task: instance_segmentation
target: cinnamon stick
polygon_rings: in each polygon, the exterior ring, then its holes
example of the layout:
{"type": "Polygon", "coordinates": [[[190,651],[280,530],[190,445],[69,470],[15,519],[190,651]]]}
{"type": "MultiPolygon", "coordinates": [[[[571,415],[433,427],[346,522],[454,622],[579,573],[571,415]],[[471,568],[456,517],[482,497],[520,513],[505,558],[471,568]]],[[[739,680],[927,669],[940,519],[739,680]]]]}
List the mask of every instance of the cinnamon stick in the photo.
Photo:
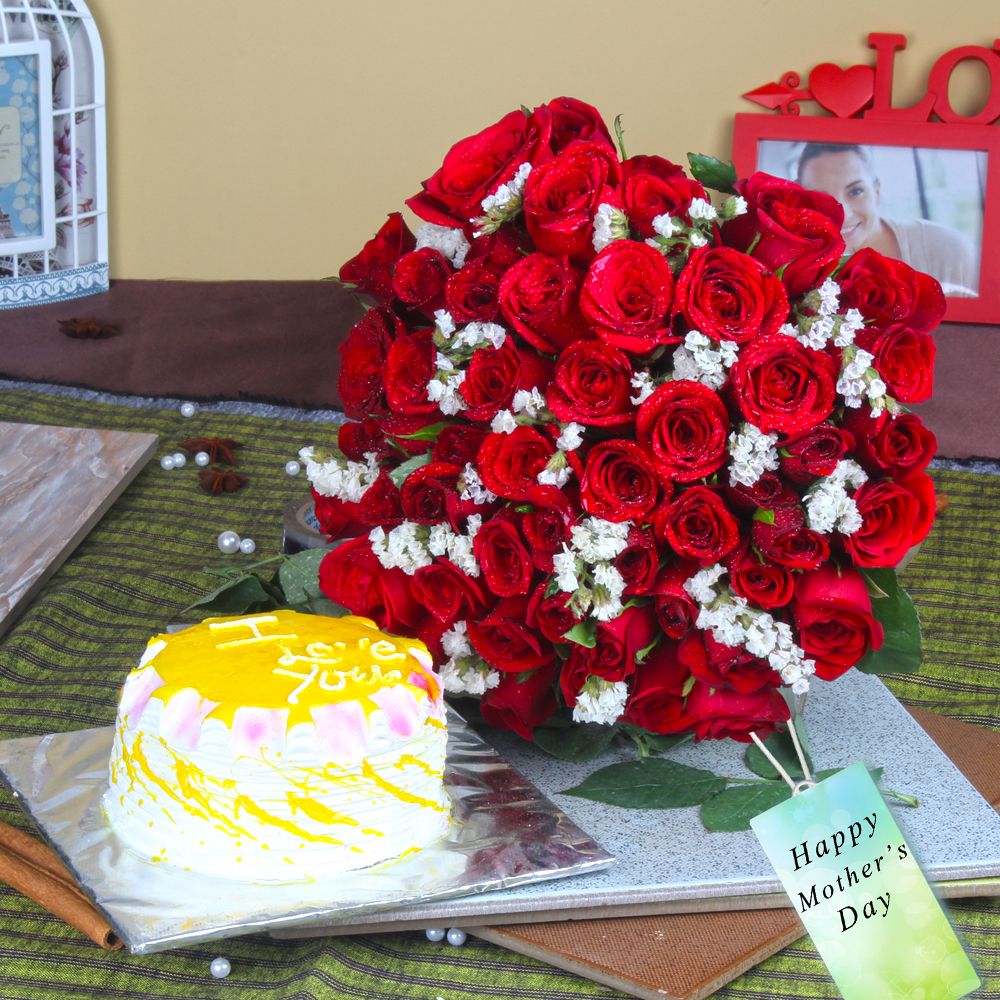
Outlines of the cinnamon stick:
{"type": "Polygon", "coordinates": [[[122,943],[106,919],[80,890],[69,871],[49,847],[28,834],[0,821],[0,879],[85,935],[105,950],[112,951],[122,948],[122,943]]]}

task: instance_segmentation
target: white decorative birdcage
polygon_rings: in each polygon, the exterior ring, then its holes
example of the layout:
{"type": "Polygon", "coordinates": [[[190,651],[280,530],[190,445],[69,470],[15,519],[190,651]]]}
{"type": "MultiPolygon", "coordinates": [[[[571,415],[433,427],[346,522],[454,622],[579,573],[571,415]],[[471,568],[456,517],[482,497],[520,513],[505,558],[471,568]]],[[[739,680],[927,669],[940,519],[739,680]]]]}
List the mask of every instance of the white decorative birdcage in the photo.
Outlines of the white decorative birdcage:
{"type": "Polygon", "coordinates": [[[96,26],[84,0],[0,0],[0,309],[47,303],[108,290],[108,249],[106,119],[103,49],[96,26]]]}

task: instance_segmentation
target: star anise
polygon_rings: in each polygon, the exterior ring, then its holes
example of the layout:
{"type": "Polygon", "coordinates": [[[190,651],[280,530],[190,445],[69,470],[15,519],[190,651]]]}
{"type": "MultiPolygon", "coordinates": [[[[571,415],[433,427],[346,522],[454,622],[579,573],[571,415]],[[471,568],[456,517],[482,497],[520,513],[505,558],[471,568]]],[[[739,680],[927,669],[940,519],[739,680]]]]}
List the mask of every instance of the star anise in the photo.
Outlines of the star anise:
{"type": "Polygon", "coordinates": [[[223,469],[217,466],[200,470],[198,477],[201,488],[207,492],[216,495],[223,493],[234,493],[243,488],[248,482],[248,476],[233,470],[223,469]]]}
{"type": "Polygon", "coordinates": [[[193,455],[203,451],[208,454],[211,463],[221,463],[235,466],[239,465],[234,453],[236,449],[241,448],[242,444],[232,439],[224,438],[190,438],[178,442],[178,446],[193,455]]]}
{"type": "Polygon", "coordinates": [[[59,320],[58,324],[61,330],[66,336],[76,339],[98,339],[113,336],[119,333],[119,326],[103,322],[93,317],[83,318],[74,317],[66,320],[59,320]]]}

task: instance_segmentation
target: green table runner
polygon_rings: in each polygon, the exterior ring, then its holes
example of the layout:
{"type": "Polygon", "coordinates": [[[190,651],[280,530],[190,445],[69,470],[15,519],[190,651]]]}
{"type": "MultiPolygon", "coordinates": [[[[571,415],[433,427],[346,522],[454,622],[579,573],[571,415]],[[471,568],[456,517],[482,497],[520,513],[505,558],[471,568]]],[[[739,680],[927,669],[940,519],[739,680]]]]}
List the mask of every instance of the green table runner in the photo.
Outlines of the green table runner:
{"type": "MultiPolygon", "coordinates": [[[[175,452],[177,440],[192,436],[229,436],[245,443],[238,457],[250,484],[238,494],[211,496],[198,489],[194,464],[167,473],[154,459],[95,528],[0,643],[0,740],[112,724],[118,688],[152,631],[180,618],[179,610],[220,581],[202,570],[247,560],[219,554],[214,539],[225,528],[256,539],[258,558],[279,552],[282,509],[308,489],[304,477],[289,479],[283,465],[303,445],[332,437],[332,428],[290,420],[206,412],[185,420],[178,411],[106,404],[38,391],[8,389],[0,393],[0,420],[154,432],[163,437],[159,455],[175,452]]],[[[282,942],[260,935],[148,956],[108,955],[12,890],[0,884],[0,997],[212,997],[222,994],[266,1000],[317,998],[484,1000],[503,997],[549,1000],[580,997],[624,997],[615,991],[471,938],[462,949],[427,942],[420,932],[282,942]],[[209,977],[209,962],[220,953],[232,960],[232,975],[220,982],[209,977]]],[[[924,621],[925,657],[920,675],[888,680],[903,702],[1000,730],[1000,616],[996,608],[1000,562],[1000,476],[940,469],[933,475],[950,503],[905,579],[924,621]]],[[[733,1000],[839,996],[807,937],[715,994],[733,1000]]],[[[949,903],[951,917],[984,981],[979,997],[1000,995],[1000,899],[949,903]]],[[[0,792],[0,818],[23,828],[30,827],[16,803],[0,792]]],[[[49,517],[59,517],[59,496],[52,496],[49,517]]]]}

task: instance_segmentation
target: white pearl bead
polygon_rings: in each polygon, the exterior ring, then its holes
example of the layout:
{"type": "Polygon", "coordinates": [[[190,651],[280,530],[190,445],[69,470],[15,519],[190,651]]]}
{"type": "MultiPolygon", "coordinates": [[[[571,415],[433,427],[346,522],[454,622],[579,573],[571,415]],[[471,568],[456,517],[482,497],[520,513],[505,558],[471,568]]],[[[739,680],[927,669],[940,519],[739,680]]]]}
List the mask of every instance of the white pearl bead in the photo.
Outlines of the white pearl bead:
{"type": "Polygon", "coordinates": [[[173,455],[165,455],[160,460],[160,465],[162,469],[169,471],[175,469],[175,460],[173,455]]]}
{"type": "Polygon", "coordinates": [[[447,941],[449,945],[456,946],[464,945],[467,938],[466,932],[458,928],[452,928],[447,931],[447,941]]]}
{"type": "Polygon", "coordinates": [[[179,452],[172,455],[174,466],[174,468],[183,468],[186,464],[186,457],[183,453],[179,452]]]}
{"type": "Polygon", "coordinates": [[[193,417],[198,412],[198,408],[196,404],[191,402],[183,402],[180,407],[180,411],[181,415],[187,418],[193,417]]]}
{"type": "Polygon", "coordinates": [[[231,964],[229,960],[223,957],[217,957],[210,963],[210,971],[212,976],[216,978],[225,978],[231,973],[231,964]]]}
{"type": "Polygon", "coordinates": [[[445,939],[446,932],[444,928],[428,928],[425,932],[426,938],[430,941],[435,943],[440,942],[445,939]]]}
{"type": "Polygon", "coordinates": [[[249,538],[244,538],[239,543],[239,548],[240,552],[246,555],[250,555],[255,551],[256,545],[253,539],[249,538]]]}
{"type": "Polygon", "coordinates": [[[285,465],[285,471],[290,476],[298,476],[301,471],[301,464],[295,460],[290,460],[285,465]]]}
{"type": "Polygon", "coordinates": [[[233,554],[240,550],[241,541],[240,537],[236,532],[230,531],[222,531],[217,538],[217,543],[219,550],[225,554],[233,554]]]}
{"type": "Polygon", "coordinates": [[[210,463],[210,455],[206,452],[202,451],[196,453],[194,457],[195,464],[200,467],[207,467],[210,463]]]}

